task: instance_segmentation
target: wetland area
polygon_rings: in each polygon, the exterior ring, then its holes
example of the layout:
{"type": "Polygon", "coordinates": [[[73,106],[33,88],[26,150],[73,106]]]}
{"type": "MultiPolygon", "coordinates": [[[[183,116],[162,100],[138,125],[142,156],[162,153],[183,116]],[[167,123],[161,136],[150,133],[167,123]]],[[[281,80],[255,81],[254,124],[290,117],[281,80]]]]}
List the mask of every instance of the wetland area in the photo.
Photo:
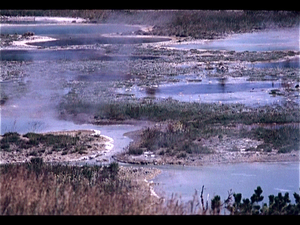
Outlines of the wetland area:
{"type": "MultiPolygon", "coordinates": [[[[299,196],[300,177],[299,172],[299,114],[300,78],[299,20],[291,25],[274,26],[219,32],[211,31],[186,34],[174,34],[169,22],[154,24],[143,22],[137,24],[116,22],[118,17],[103,22],[93,23],[88,19],[73,18],[38,17],[37,21],[29,17],[18,17],[2,16],[0,25],[1,33],[1,81],[1,147],[0,162],[5,176],[10,165],[39,165],[38,170],[42,177],[51,176],[44,173],[47,169],[56,175],[55,184],[67,185],[67,178],[58,178],[57,172],[58,168],[69,173],[76,173],[79,179],[88,179],[92,194],[98,178],[104,182],[101,190],[112,186],[115,193],[112,201],[130,201],[117,193],[127,190],[129,196],[139,195],[146,203],[130,199],[132,205],[145,211],[138,211],[118,206],[116,211],[100,211],[104,214],[231,214],[269,213],[263,204],[257,209],[258,199],[249,212],[244,208],[237,209],[236,203],[238,198],[234,193],[242,192],[244,198],[250,198],[255,188],[261,186],[265,198],[263,202],[267,204],[267,196],[279,193],[299,196]],[[221,203],[218,198],[220,194],[224,206],[220,213],[221,203]],[[115,174],[116,170],[120,176],[116,181],[115,174]],[[203,203],[204,194],[207,204],[203,203]],[[164,203],[170,208],[163,208],[164,203]]],[[[83,213],[63,204],[56,212],[41,211],[37,214],[97,214],[97,207],[83,213]]],[[[185,25],[188,11],[174,13],[167,10],[168,22],[182,20],[183,32],[190,26],[185,25]]],[[[34,211],[15,211],[7,199],[0,204],[4,210],[1,214],[34,214],[34,211]]],[[[220,15],[213,11],[199,11],[202,16],[220,15]]],[[[191,11],[191,18],[197,19],[197,12],[191,11]]],[[[24,167],[19,166],[20,174],[26,174],[24,167]]],[[[295,196],[295,201],[291,198],[293,204],[300,204],[295,196]]],[[[101,201],[110,201],[101,195],[101,201]]],[[[243,16],[242,12],[234,12],[239,16],[243,16]]]]}

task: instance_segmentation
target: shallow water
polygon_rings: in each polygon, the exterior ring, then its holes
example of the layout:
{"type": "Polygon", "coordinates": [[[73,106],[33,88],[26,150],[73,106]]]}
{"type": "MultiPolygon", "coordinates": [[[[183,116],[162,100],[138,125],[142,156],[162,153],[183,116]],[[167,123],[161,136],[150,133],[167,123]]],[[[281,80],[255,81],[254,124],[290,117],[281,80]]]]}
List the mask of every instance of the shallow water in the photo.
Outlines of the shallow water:
{"type": "MultiPolygon", "coordinates": [[[[51,71],[47,68],[42,68],[40,60],[45,60],[52,64],[57,60],[65,59],[70,60],[107,60],[146,59],[141,56],[104,56],[101,50],[43,50],[27,50],[1,51],[2,60],[32,61],[37,64],[38,72],[31,68],[27,72],[30,76],[23,82],[1,82],[1,88],[5,87],[18,91],[13,98],[9,99],[1,109],[1,134],[11,131],[15,131],[23,134],[29,132],[42,132],[68,130],[91,129],[100,130],[102,134],[114,138],[114,146],[113,151],[120,152],[132,140],[123,134],[134,130],[141,129],[142,125],[138,126],[128,125],[116,125],[98,126],[87,124],[74,124],[73,122],[57,119],[56,106],[60,99],[71,91],[70,89],[62,85],[62,79],[69,81],[102,82],[131,79],[130,75],[121,73],[112,74],[105,71],[94,72],[88,75],[77,71],[71,72],[67,70],[61,71],[51,71]]],[[[227,191],[232,188],[236,192],[242,192],[244,197],[251,197],[253,191],[259,184],[262,188],[266,203],[268,194],[276,194],[280,191],[288,191],[292,200],[292,193],[299,191],[299,163],[250,163],[244,164],[216,165],[201,167],[163,166],[157,166],[162,170],[161,174],[154,179],[154,183],[160,183],[154,187],[158,194],[164,193],[169,196],[173,193],[181,193],[182,200],[191,200],[195,188],[200,190],[203,184],[205,188],[204,195],[210,194],[211,198],[215,194],[220,195],[223,201],[227,196],[227,191]]],[[[268,94],[269,90],[281,87],[280,81],[249,82],[242,78],[229,78],[223,81],[215,78],[202,78],[190,77],[178,77],[180,82],[142,89],[138,86],[130,91],[138,97],[144,97],[151,96],[164,98],[171,97],[185,101],[216,102],[238,102],[251,105],[259,101],[263,104],[284,100],[281,96],[272,97],[268,94]],[[202,79],[197,82],[189,82],[188,79],[202,79]]],[[[1,26],[1,33],[17,33],[22,34],[28,31],[32,31],[37,35],[54,36],[61,35],[65,38],[72,34],[79,36],[83,33],[98,34],[129,31],[139,29],[135,27],[114,25],[48,25],[35,25],[1,26]]],[[[252,50],[258,48],[262,51],[265,47],[254,41],[254,46],[240,44],[237,48],[233,36],[229,42],[229,49],[240,51],[250,46],[252,50]]],[[[286,41],[286,43],[278,47],[295,46],[294,33],[292,35],[280,36],[280,41],[286,41]]],[[[243,34],[251,40],[252,34],[243,34]]],[[[207,47],[217,47],[218,42],[207,47]]],[[[88,163],[95,163],[95,160],[89,160],[88,163]]],[[[258,63],[253,66],[262,66],[258,63]]],[[[113,153],[108,153],[109,157],[113,153]]]]}
{"type": "MultiPolygon", "coordinates": [[[[138,30],[141,26],[128,25],[106,24],[44,24],[24,25],[0,24],[1,34],[18,34],[22,35],[26,32],[34,32],[35,35],[46,36],[57,39],[53,41],[29,43],[28,45],[43,47],[55,47],[60,48],[55,50],[41,50],[43,49],[35,50],[0,50],[1,60],[18,61],[49,60],[106,60],[113,61],[111,60],[142,59],[146,56],[127,56],[129,55],[113,56],[105,55],[102,50],[97,50],[87,49],[83,50],[77,49],[61,49],[61,47],[77,46],[82,45],[105,44],[136,44],[158,42],[171,40],[170,38],[160,37],[146,37],[148,36],[140,37],[125,37],[102,36],[106,34],[128,32],[132,32],[138,30]]],[[[153,59],[157,57],[149,57],[153,59]]]]}
{"type": "Polygon", "coordinates": [[[171,197],[172,193],[178,193],[183,201],[187,201],[192,200],[192,196],[197,188],[199,195],[204,184],[204,199],[206,200],[208,193],[211,200],[214,195],[220,195],[222,201],[228,197],[228,192],[231,188],[234,193],[242,193],[242,198],[250,198],[257,186],[261,186],[264,198],[263,202],[268,203],[268,195],[289,192],[290,199],[294,202],[293,194],[294,192],[299,193],[299,189],[300,185],[299,180],[299,162],[277,163],[255,163],[219,164],[201,167],[175,166],[157,166],[163,172],[153,179],[153,183],[159,183],[159,185],[154,186],[154,190],[159,194],[171,197]]]}
{"type": "Polygon", "coordinates": [[[57,40],[45,42],[31,43],[29,44],[31,45],[43,47],[51,47],[55,46],[60,47],[64,46],[81,45],[103,44],[135,44],[148,43],[166,41],[171,40],[170,38],[148,37],[105,37],[97,35],[88,34],[88,35],[84,34],[86,35],[73,35],[69,37],[61,37],[57,40]]]}
{"type": "Polygon", "coordinates": [[[270,30],[250,33],[236,34],[231,35],[223,39],[211,40],[207,41],[203,41],[199,43],[184,43],[169,45],[169,47],[180,49],[199,49],[214,50],[218,50],[239,51],[237,52],[246,51],[267,51],[288,50],[292,50],[299,51],[299,27],[295,27],[293,28],[289,28],[274,30],[270,30]]]}
{"type": "Polygon", "coordinates": [[[229,103],[241,103],[250,106],[259,106],[276,103],[282,103],[285,99],[281,96],[273,96],[269,94],[272,89],[277,89],[281,87],[281,81],[247,81],[247,78],[228,78],[224,79],[212,78],[203,78],[188,76],[178,76],[173,78],[179,78],[180,82],[169,84],[163,84],[159,86],[150,88],[143,88],[135,86],[129,90],[127,89],[120,89],[119,93],[123,94],[125,93],[134,95],[139,98],[145,97],[168,98],[170,97],[176,100],[190,102],[192,101],[210,103],[210,102],[229,103]],[[189,80],[195,81],[197,82],[189,82],[189,80]]]}
{"type": "Polygon", "coordinates": [[[295,57],[295,58],[282,61],[276,62],[267,62],[251,63],[250,66],[256,68],[300,68],[300,59],[299,57],[295,57]]]}
{"type": "Polygon", "coordinates": [[[139,56],[117,55],[106,55],[103,51],[99,50],[85,49],[69,49],[67,50],[0,50],[1,60],[6,61],[26,61],[57,60],[93,60],[112,61],[135,60],[142,59],[140,60],[149,59],[155,59],[160,58],[155,56],[139,56]]]}
{"type": "Polygon", "coordinates": [[[29,24],[31,25],[25,24],[21,25],[17,24],[0,24],[1,34],[18,34],[22,35],[26,32],[34,32],[35,35],[49,36],[53,37],[82,34],[102,34],[122,32],[129,32],[138,30],[139,26],[122,25],[116,24],[44,24],[38,23],[40,24],[29,24]]]}

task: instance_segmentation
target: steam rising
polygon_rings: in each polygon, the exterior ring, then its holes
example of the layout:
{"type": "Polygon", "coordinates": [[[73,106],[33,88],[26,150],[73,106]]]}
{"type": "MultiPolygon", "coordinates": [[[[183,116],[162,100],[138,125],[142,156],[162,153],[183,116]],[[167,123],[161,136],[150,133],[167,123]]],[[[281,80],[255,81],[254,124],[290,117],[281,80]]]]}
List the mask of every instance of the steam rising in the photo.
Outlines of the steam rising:
{"type": "MultiPolygon", "coordinates": [[[[115,45],[114,41],[110,44],[104,46],[93,43],[89,43],[96,36],[101,38],[101,34],[116,32],[131,32],[139,29],[139,26],[113,25],[44,25],[15,26],[1,26],[1,33],[9,33],[13,32],[20,33],[31,30],[37,35],[44,35],[49,36],[61,41],[61,47],[55,45],[55,41],[35,43],[36,45],[41,44],[52,43],[54,48],[50,49],[22,50],[2,50],[2,60],[8,60],[6,65],[9,73],[11,73],[10,63],[21,65],[18,69],[22,70],[22,75],[18,80],[2,83],[1,89],[9,98],[1,108],[1,133],[12,131],[23,133],[30,132],[40,132],[48,130],[64,130],[76,126],[70,122],[59,120],[58,106],[65,98],[76,96],[76,92],[80,91],[85,96],[100,100],[110,94],[106,91],[107,82],[127,79],[131,79],[127,62],[128,59],[135,59],[130,56],[132,52],[133,48],[130,44],[115,45]],[[69,40],[73,39],[82,45],[68,46],[69,40]],[[115,71],[116,66],[112,66],[115,60],[121,61],[119,68],[115,71]],[[90,47],[84,44],[94,44],[90,47]],[[88,33],[84,35],[81,33],[88,33]]],[[[105,37],[105,40],[110,40],[110,37],[105,37]]],[[[142,42],[147,39],[138,39],[142,42]]]]}
{"type": "Polygon", "coordinates": [[[55,110],[56,106],[60,99],[66,91],[60,87],[59,81],[55,75],[56,74],[52,74],[43,73],[43,70],[38,69],[42,65],[39,63],[34,63],[30,65],[38,70],[36,71],[27,71],[31,74],[19,82],[10,82],[5,85],[5,91],[11,95],[16,93],[16,96],[11,97],[2,108],[1,114],[2,120],[1,134],[10,131],[25,131],[27,126],[29,131],[38,131],[44,127],[47,123],[51,123],[56,114],[55,110]]]}

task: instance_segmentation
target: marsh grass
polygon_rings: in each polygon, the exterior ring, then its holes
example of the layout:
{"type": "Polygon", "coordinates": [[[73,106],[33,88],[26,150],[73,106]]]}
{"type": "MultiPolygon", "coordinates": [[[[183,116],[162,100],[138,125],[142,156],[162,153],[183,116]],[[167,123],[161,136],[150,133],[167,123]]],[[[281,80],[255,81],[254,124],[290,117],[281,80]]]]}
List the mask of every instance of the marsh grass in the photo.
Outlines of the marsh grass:
{"type": "MultiPolygon", "coordinates": [[[[183,204],[179,204],[178,199],[170,199],[163,203],[163,201],[155,201],[150,196],[143,193],[143,186],[138,185],[130,179],[118,175],[119,167],[117,163],[113,163],[108,166],[85,166],[81,167],[64,165],[53,165],[45,164],[39,159],[32,159],[30,163],[1,165],[0,170],[1,173],[0,180],[1,187],[0,210],[1,215],[120,215],[161,214],[183,214],[185,210],[183,204]]],[[[144,191],[147,193],[147,187],[144,191]]]]}
{"type": "Polygon", "coordinates": [[[39,159],[32,159],[31,163],[15,165],[7,165],[1,166],[1,214],[12,215],[26,215],[37,214],[41,215],[82,214],[121,214],[127,212],[132,205],[125,205],[128,203],[137,204],[137,202],[124,193],[130,191],[131,185],[130,181],[125,179],[119,179],[117,175],[119,169],[117,164],[111,164],[105,167],[96,166],[90,167],[85,166],[81,167],[62,165],[49,165],[45,164],[39,159]]]}
{"type": "Polygon", "coordinates": [[[52,151],[62,151],[63,149],[67,150],[74,146],[76,146],[79,142],[79,137],[77,136],[73,137],[68,135],[62,135],[44,134],[32,133],[32,132],[21,135],[16,132],[6,132],[2,137],[0,142],[1,146],[1,151],[11,151],[15,148],[17,151],[21,151],[24,149],[29,149],[34,148],[33,150],[29,152],[29,156],[38,156],[38,153],[44,153],[46,146],[52,148],[52,151]],[[45,147],[44,149],[39,149],[39,152],[36,148],[40,148],[40,145],[42,145],[45,147]],[[27,138],[28,140],[24,139],[27,138]]]}
{"type": "MultiPolygon", "coordinates": [[[[213,153],[213,150],[199,144],[194,143],[195,140],[201,136],[201,130],[192,130],[188,128],[181,130],[174,131],[169,128],[164,131],[156,127],[144,129],[141,136],[141,141],[137,143],[131,143],[128,148],[128,154],[139,155],[146,151],[153,151],[160,155],[165,155],[172,156],[177,155],[178,158],[183,158],[187,157],[187,154],[208,154],[213,153]]],[[[172,122],[167,125],[172,127],[172,122]]]]}
{"type": "Polygon", "coordinates": [[[15,144],[17,145],[21,142],[20,135],[16,132],[8,132],[4,134],[0,142],[1,146],[1,151],[9,151],[11,150],[10,147],[11,144],[15,144]]]}
{"type": "Polygon", "coordinates": [[[169,120],[177,120],[186,123],[191,123],[197,127],[197,124],[218,124],[227,125],[231,123],[253,124],[254,123],[283,123],[300,122],[300,114],[298,108],[282,105],[273,105],[256,108],[250,108],[240,104],[201,103],[195,102],[181,102],[171,99],[167,99],[163,100],[144,100],[128,101],[118,100],[104,101],[100,103],[83,105],[85,104],[79,102],[78,107],[75,102],[72,106],[68,104],[61,104],[61,108],[63,108],[69,113],[73,114],[75,109],[76,113],[85,112],[89,112],[86,110],[93,107],[92,114],[94,111],[94,119],[96,120],[106,119],[119,121],[131,119],[142,120],[149,120],[159,122],[169,120]],[[70,106],[72,110],[68,110],[70,106]]]}
{"type": "Polygon", "coordinates": [[[113,101],[104,102],[98,105],[94,105],[96,113],[94,117],[96,121],[101,119],[120,120],[132,119],[141,120],[149,120],[159,122],[170,120],[181,122],[185,127],[190,126],[194,128],[209,128],[205,125],[227,125],[240,123],[243,124],[248,124],[262,123],[267,124],[278,123],[282,124],[287,123],[300,123],[300,115],[298,107],[293,107],[282,105],[273,105],[256,108],[250,108],[240,104],[228,104],[208,103],[186,102],[181,102],[171,99],[165,99],[167,100],[133,101],[129,102],[121,101],[113,101]]]}
{"type": "Polygon", "coordinates": [[[73,137],[68,135],[62,135],[44,134],[32,133],[28,133],[22,136],[25,137],[29,138],[29,140],[26,144],[34,146],[41,144],[43,144],[47,146],[52,146],[56,148],[68,148],[68,147],[76,145],[79,140],[79,137],[77,136],[73,137]]]}
{"type": "Polygon", "coordinates": [[[251,133],[256,139],[265,141],[264,142],[264,146],[259,146],[259,148],[265,149],[263,150],[269,152],[272,147],[278,150],[278,153],[287,153],[292,151],[293,150],[299,150],[300,148],[300,133],[299,126],[292,127],[290,126],[284,126],[286,127],[281,127],[277,129],[255,128],[251,133]]]}
{"type": "MultiPolygon", "coordinates": [[[[154,200],[148,195],[146,196],[142,194],[143,187],[136,184],[131,180],[121,176],[118,172],[120,168],[117,163],[113,163],[108,166],[85,166],[81,167],[65,165],[56,165],[44,164],[40,158],[33,158],[30,163],[16,164],[8,164],[0,166],[0,182],[1,186],[0,191],[1,196],[0,201],[0,214],[3,215],[146,215],[172,215],[193,214],[212,215],[219,214],[226,208],[232,215],[256,214],[271,215],[276,214],[280,214],[284,215],[288,214],[299,215],[300,211],[300,195],[294,192],[295,204],[291,204],[289,193],[274,195],[269,195],[269,203],[259,204],[264,198],[262,189],[257,187],[250,199],[242,199],[242,194],[229,192],[227,198],[223,200],[219,195],[215,195],[212,199],[209,208],[208,201],[204,203],[202,192],[200,196],[196,191],[191,200],[186,203],[182,202],[175,193],[171,198],[164,200],[154,200]]],[[[178,157],[185,157],[183,153],[178,157]]]]}
{"type": "Polygon", "coordinates": [[[194,38],[206,38],[210,39],[215,38],[227,33],[236,32],[248,32],[254,29],[261,29],[287,26],[288,27],[299,24],[299,12],[273,11],[224,11],[202,10],[189,10],[187,11],[179,11],[175,12],[171,20],[160,26],[155,27],[154,32],[155,34],[164,35],[173,35],[183,37],[190,36],[194,38]]]}
{"type": "MultiPolygon", "coordinates": [[[[298,107],[286,105],[272,105],[256,108],[247,107],[241,104],[225,104],[211,103],[181,102],[171,99],[163,100],[141,100],[129,101],[115,100],[107,101],[84,108],[80,103],[77,112],[82,109],[93,108],[95,123],[101,123],[102,120],[108,120],[118,122],[126,122],[126,120],[148,120],[167,124],[167,129],[163,130],[156,128],[150,128],[143,131],[141,144],[129,145],[129,154],[138,155],[143,153],[144,149],[155,151],[159,150],[160,154],[168,154],[173,155],[182,152],[189,154],[211,153],[213,149],[208,149],[194,142],[200,138],[208,138],[216,136],[221,138],[225,135],[229,136],[233,138],[240,137],[251,137],[258,140],[262,140],[269,146],[265,147],[267,153],[272,148],[278,149],[280,153],[289,152],[292,150],[299,150],[299,145],[295,144],[299,141],[299,128],[287,126],[286,128],[274,129],[261,128],[262,130],[238,132],[233,129],[238,124],[250,125],[255,124],[284,124],[294,123],[296,124],[300,122],[300,113],[298,107]],[[177,127],[180,123],[180,128],[177,127]]],[[[68,105],[61,106],[68,110],[68,105]]],[[[76,105],[71,105],[72,109],[76,108],[76,105]]]]}

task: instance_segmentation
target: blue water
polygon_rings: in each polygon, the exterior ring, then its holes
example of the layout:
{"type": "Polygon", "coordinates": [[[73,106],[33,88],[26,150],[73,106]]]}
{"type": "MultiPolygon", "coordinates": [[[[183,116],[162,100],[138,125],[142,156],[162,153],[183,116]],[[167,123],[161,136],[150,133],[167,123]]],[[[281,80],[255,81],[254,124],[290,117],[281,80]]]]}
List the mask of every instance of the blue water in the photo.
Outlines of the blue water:
{"type": "Polygon", "coordinates": [[[294,202],[293,192],[299,193],[299,162],[275,163],[247,163],[225,164],[196,167],[180,166],[157,166],[163,172],[153,179],[153,183],[160,183],[154,186],[154,190],[159,194],[168,197],[176,193],[180,195],[183,201],[187,201],[191,200],[196,188],[198,191],[199,194],[204,184],[204,195],[206,200],[208,193],[211,199],[215,195],[220,195],[222,201],[228,197],[228,192],[231,188],[234,193],[242,193],[242,198],[250,198],[257,186],[261,186],[263,191],[262,195],[264,196],[263,202],[268,203],[268,196],[272,194],[276,195],[280,192],[284,193],[288,192],[291,200],[294,202]]]}
{"type": "Polygon", "coordinates": [[[238,34],[235,34],[222,39],[211,40],[199,43],[183,43],[171,45],[168,46],[180,49],[199,49],[214,50],[218,50],[239,51],[237,52],[246,51],[269,51],[286,50],[290,50],[299,51],[299,27],[292,28],[288,28],[276,30],[270,30],[258,32],[238,34]]]}
{"type": "Polygon", "coordinates": [[[255,68],[300,68],[300,60],[297,56],[296,58],[286,60],[277,62],[266,62],[252,63],[251,66],[253,66],[255,68]]]}
{"type": "Polygon", "coordinates": [[[210,94],[219,93],[229,93],[244,92],[248,92],[262,89],[273,88],[279,88],[281,84],[277,83],[272,86],[272,82],[268,81],[270,82],[256,82],[224,83],[199,83],[187,84],[168,86],[163,86],[159,88],[159,92],[161,92],[165,94],[166,95],[171,95],[169,96],[181,94],[186,95],[210,94]]]}
{"type": "Polygon", "coordinates": [[[0,50],[0,54],[1,60],[6,61],[29,61],[52,60],[92,60],[115,61],[120,61],[130,59],[130,60],[147,59],[155,59],[160,57],[152,56],[137,56],[117,55],[119,56],[111,55],[106,55],[103,51],[99,50],[89,49],[73,49],[53,50],[45,49],[47,50],[40,49],[38,50],[0,50]]]}
{"type": "MultiPolygon", "coordinates": [[[[16,25],[0,24],[0,34],[17,34],[21,35],[28,31],[32,32],[36,35],[48,36],[56,39],[56,40],[44,42],[30,43],[29,45],[44,47],[65,47],[77,45],[108,44],[133,44],[157,42],[170,40],[170,38],[158,37],[107,37],[102,34],[106,34],[128,32],[139,30],[139,26],[122,25],[112,24],[55,24],[57,25],[49,24],[21,25],[16,25]]],[[[103,56],[103,52],[97,52],[94,50],[84,50],[86,51],[78,50],[66,50],[64,49],[59,51],[52,51],[54,50],[46,51],[41,50],[37,51],[11,50],[0,50],[1,60],[14,60],[18,61],[43,60],[48,59],[52,60],[63,59],[71,60],[76,59],[90,59],[111,60],[109,57],[103,56]]]]}
{"type": "MultiPolygon", "coordinates": [[[[292,200],[292,194],[299,191],[299,163],[238,163],[240,164],[217,165],[198,167],[166,166],[156,166],[163,171],[153,181],[159,184],[154,187],[159,196],[164,194],[169,198],[173,192],[181,195],[183,201],[187,201],[192,199],[195,189],[200,190],[204,184],[204,196],[210,195],[210,199],[215,195],[220,195],[222,200],[226,199],[228,190],[243,193],[243,198],[250,198],[256,186],[261,186],[263,190],[264,202],[268,201],[268,195],[280,192],[289,192],[292,200]]],[[[134,130],[133,126],[128,127],[122,126],[109,126],[77,125],[69,121],[60,120],[56,118],[55,104],[50,99],[58,99],[69,90],[57,90],[58,85],[52,84],[53,78],[44,73],[35,75],[40,77],[40,81],[31,76],[27,85],[27,92],[17,99],[11,99],[2,107],[1,124],[1,133],[12,131],[23,133],[79,129],[100,129],[103,134],[114,138],[115,144],[120,152],[130,141],[122,135],[125,131],[134,130]]],[[[201,102],[207,95],[208,101],[217,100],[223,96],[230,100],[234,98],[242,98],[249,103],[249,91],[253,91],[250,95],[257,96],[261,92],[264,99],[275,99],[279,97],[271,97],[266,90],[270,88],[277,88],[278,83],[273,87],[271,82],[239,82],[235,85],[228,81],[224,84],[216,79],[207,84],[204,78],[202,82],[190,85],[181,83],[173,86],[164,86],[157,89],[156,95],[159,96],[163,93],[179,97],[179,93],[187,98],[191,95],[200,94],[201,102]]],[[[271,32],[267,38],[262,38],[267,32],[244,34],[233,36],[228,40],[216,40],[206,44],[191,47],[214,49],[225,49],[239,51],[263,51],[271,49],[297,50],[299,45],[299,35],[298,30],[292,30],[271,32]],[[245,43],[240,39],[247,38],[245,43]],[[270,40],[270,45],[266,44],[270,40]]],[[[43,35],[55,37],[62,35],[65,39],[69,35],[98,34],[129,31],[137,27],[113,25],[48,25],[35,25],[1,26],[1,33],[15,33],[22,34],[28,31],[33,32],[37,35],[43,35]]],[[[49,49],[49,55],[45,56],[45,51],[33,50],[37,55],[33,56],[33,61],[43,58],[48,61],[52,56],[55,60],[65,57],[76,61],[81,54],[89,59],[89,52],[83,52],[77,51],[78,54],[70,50],[56,52],[49,49]]],[[[21,52],[13,52],[9,54],[18,53],[13,57],[24,57],[21,52]]],[[[85,76],[80,74],[73,79],[84,80],[85,76]]],[[[101,78],[96,75],[91,77],[92,80],[101,81],[101,78]]],[[[98,51],[99,57],[103,57],[102,53],[98,51]]],[[[147,91],[151,94],[156,91],[147,91]]],[[[3,83],[0,85],[9,85],[3,83]]]]}
{"type": "Polygon", "coordinates": [[[118,91],[121,93],[133,94],[139,98],[147,97],[164,98],[172,98],[181,101],[189,102],[193,101],[207,103],[215,102],[220,103],[241,103],[253,107],[277,103],[284,103],[285,99],[283,96],[273,96],[269,94],[272,89],[281,89],[281,81],[249,81],[245,78],[227,78],[223,80],[216,78],[199,78],[191,76],[176,76],[173,78],[177,78],[181,81],[173,84],[164,84],[156,87],[146,88],[142,88],[135,86],[128,90],[124,88],[118,91]],[[188,82],[188,78],[196,78],[200,80],[197,82],[188,82]]]}
{"type": "Polygon", "coordinates": [[[41,24],[27,25],[29,24],[23,25],[14,25],[0,24],[1,34],[19,34],[21,35],[28,31],[33,32],[37,35],[48,36],[54,37],[67,35],[88,34],[103,34],[121,32],[127,32],[134,31],[140,28],[136,26],[130,26],[114,24],[41,24]]]}

